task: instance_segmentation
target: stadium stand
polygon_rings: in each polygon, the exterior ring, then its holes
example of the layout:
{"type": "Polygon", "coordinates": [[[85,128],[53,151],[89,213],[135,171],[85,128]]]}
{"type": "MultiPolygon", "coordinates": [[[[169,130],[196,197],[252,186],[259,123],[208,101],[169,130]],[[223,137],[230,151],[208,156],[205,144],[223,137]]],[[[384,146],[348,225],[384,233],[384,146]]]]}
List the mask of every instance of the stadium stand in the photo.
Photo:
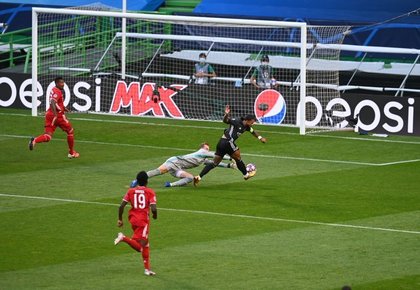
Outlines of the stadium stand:
{"type": "Polygon", "coordinates": [[[158,12],[167,14],[188,13],[193,13],[193,11],[197,5],[202,1],[200,0],[166,0],[162,6],[158,9],[158,12]]]}
{"type": "MultiPolygon", "coordinates": [[[[54,0],[6,0],[4,1],[0,1],[0,23],[7,23],[6,31],[4,28],[0,27],[0,33],[8,32],[31,27],[31,13],[32,7],[44,7],[59,8],[70,7],[87,6],[89,5],[97,7],[102,7],[110,9],[122,9],[122,0],[70,0],[62,2],[58,2],[54,0]]],[[[127,1],[127,10],[132,11],[156,11],[166,0],[137,0],[135,1],[127,1]]]]}
{"type": "Polygon", "coordinates": [[[415,0],[396,1],[392,0],[373,0],[369,1],[355,0],[338,2],[333,0],[314,1],[296,0],[232,0],[228,1],[222,0],[203,0],[194,10],[195,14],[206,16],[226,16],[293,21],[303,21],[313,25],[349,25],[353,27],[352,33],[346,38],[345,43],[358,45],[419,48],[420,38],[420,13],[419,2],[415,0]]]}
{"type": "MultiPolygon", "coordinates": [[[[166,14],[196,15],[224,17],[228,16],[235,17],[300,21],[305,21],[313,25],[352,25],[352,32],[345,38],[344,43],[369,46],[375,46],[419,48],[420,40],[420,19],[417,1],[409,0],[400,3],[390,0],[373,0],[367,3],[361,0],[353,0],[341,3],[329,0],[318,1],[312,3],[302,0],[262,0],[258,1],[240,0],[143,0],[139,1],[127,1],[129,10],[146,10],[166,14]]],[[[5,68],[10,72],[29,72],[30,56],[27,52],[31,45],[30,30],[30,12],[32,6],[57,7],[57,2],[50,0],[6,0],[7,2],[0,3],[0,23],[7,23],[7,26],[0,27],[0,62],[0,70],[5,68]]],[[[65,6],[73,6],[88,5],[92,3],[105,9],[121,9],[121,0],[68,0],[65,6]]],[[[413,62],[407,55],[392,55],[393,59],[385,59],[387,71],[396,57],[399,62],[413,62]]],[[[359,60],[363,58],[362,52],[344,52],[341,57],[353,60],[359,60]]],[[[384,61],[384,55],[377,55],[370,53],[368,57],[372,60],[384,61]]],[[[362,77],[361,82],[366,78],[362,77]]]]}
{"type": "MultiPolygon", "coordinates": [[[[63,2],[59,2],[52,0],[7,0],[0,2],[0,33],[0,69],[6,69],[10,72],[23,72],[27,74],[30,62],[30,54],[27,53],[31,45],[31,13],[32,7],[50,7],[55,8],[85,6],[94,5],[97,10],[121,9],[122,4],[122,0],[70,0],[63,2]]],[[[163,0],[137,0],[135,1],[127,1],[127,9],[131,11],[156,11],[165,1],[163,0]]],[[[180,7],[180,4],[188,6],[190,1],[168,1],[175,7],[180,7]]],[[[192,12],[192,6],[190,8],[192,12]]]]}

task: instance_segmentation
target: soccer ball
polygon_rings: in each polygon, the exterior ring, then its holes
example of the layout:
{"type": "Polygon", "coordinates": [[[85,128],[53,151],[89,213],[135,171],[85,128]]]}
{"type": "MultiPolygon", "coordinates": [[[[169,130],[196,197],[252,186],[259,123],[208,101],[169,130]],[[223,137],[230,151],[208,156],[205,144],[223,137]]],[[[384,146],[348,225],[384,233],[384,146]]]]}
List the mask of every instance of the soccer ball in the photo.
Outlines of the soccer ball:
{"type": "Polygon", "coordinates": [[[247,172],[257,171],[256,170],[256,165],[252,163],[248,163],[250,164],[247,164],[246,168],[247,172]]]}

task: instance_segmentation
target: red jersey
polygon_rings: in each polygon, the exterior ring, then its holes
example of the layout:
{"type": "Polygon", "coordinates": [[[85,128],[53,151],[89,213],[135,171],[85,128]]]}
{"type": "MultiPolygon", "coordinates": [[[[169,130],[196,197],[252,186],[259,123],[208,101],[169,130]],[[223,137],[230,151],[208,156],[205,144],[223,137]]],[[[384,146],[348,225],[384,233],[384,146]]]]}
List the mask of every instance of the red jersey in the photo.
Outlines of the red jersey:
{"type": "Polygon", "coordinates": [[[156,196],[155,192],[151,189],[147,187],[143,186],[138,186],[134,188],[130,188],[124,196],[123,200],[131,204],[131,208],[129,211],[129,220],[132,225],[140,226],[146,223],[149,223],[149,213],[151,204],[156,204],[156,196]]]}
{"type": "MultiPolygon", "coordinates": [[[[57,114],[64,114],[65,110],[64,102],[64,98],[63,91],[56,87],[52,87],[54,88],[51,90],[49,98],[51,104],[51,100],[54,99],[56,103],[56,108],[57,114]]],[[[53,112],[50,106],[47,112],[53,113],[53,112]]]]}

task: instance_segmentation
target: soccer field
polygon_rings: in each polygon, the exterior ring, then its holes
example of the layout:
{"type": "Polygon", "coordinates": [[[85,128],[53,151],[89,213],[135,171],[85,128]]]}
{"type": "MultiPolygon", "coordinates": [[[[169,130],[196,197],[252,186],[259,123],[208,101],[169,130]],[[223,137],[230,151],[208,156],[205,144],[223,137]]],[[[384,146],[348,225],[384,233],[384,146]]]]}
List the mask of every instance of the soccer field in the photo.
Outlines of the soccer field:
{"type": "MultiPolygon", "coordinates": [[[[353,289],[420,289],[420,138],[396,136],[381,138],[358,135],[352,132],[339,132],[300,136],[296,128],[254,126],[269,141],[265,145],[247,133],[237,140],[245,163],[254,162],[259,170],[254,178],[244,182],[240,171],[218,168],[205,176],[198,187],[164,188],[164,182],[176,180],[169,174],[150,179],[149,184],[157,193],[159,218],[152,221],[150,236],[152,269],[158,274],[153,277],[145,277],[140,255],[124,243],[114,246],[113,241],[120,229],[116,227],[118,206],[131,181],[139,170],[154,169],[169,157],[194,151],[205,140],[214,148],[226,125],[221,122],[199,122],[179,120],[125,117],[84,114],[68,114],[75,129],[76,149],[81,155],[80,159],[67,160],[67,146],[64,133],[58,129],[51,143],[37,144],[34,151],[29,151],[27,145],[30,136],[37,136],[43,132],[43,117],[31,117],[29,110],[0,109],[0,218],[1,232],[0,255],[0,289],[312,289],[340,289],[344,285],[351,285],[353,289]]],[[[122,232],[129,235],[132,231],[127,220],[122,232]]],[[[190,171],[199,174],[200,167],[190,171]]]]}

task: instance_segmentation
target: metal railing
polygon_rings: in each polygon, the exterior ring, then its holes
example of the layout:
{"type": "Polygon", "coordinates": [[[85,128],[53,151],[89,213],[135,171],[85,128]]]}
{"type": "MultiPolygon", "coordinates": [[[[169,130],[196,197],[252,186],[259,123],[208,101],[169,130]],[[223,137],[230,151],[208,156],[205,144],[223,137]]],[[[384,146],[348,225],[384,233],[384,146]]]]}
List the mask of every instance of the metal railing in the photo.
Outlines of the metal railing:
{"type": "Polygon", "coordinates": [[[14,67],[18,64],[24,64],[24,68],[23,72],[28,72],[28,66],[30,62],[31,44],[31,28],[26,29],[18,30],[11,32],[7,32],[0,35],[0,51],[1,55],[0,60],[0,68],[10,67],[14,67]]]}
{"type": "MultiPolygon", "coordinates": [[[[107,22],[104,18],[91,16],[78,16],[38,26],[40,32],[41,30],[43,35],[39,39],[38,54],[42,61],[38,62],[38,69],[41,71],[50,65],[50,60],[54,59],[62,65],[66,63],[69,51],[76,52],[78,56],[77,61],[72,64],[77,67],[92,67],[93,55],[102,49],[102,51],[111,43],[117,32],[121,30],[119,26],[112,23],[107,22]],[[86,26],[87,20],[91,22],[86,26]]],[[[18,65],[23,65],[21,70],[15,72],[26,73],[30,73],[30,69],[32,57],[32,43],[31,32],[32,28],[23,29],[0,34],[0,68],[12,68],[18,65]]],[[[133,43],[127,43],[127,52],[135,51],[141,48],[147,51],[153,51],[152,46],[155,46],[148,40],[144,40],[133,43]]],[[[131,32],[152,32],[151,24],[143,22],[134,22],[127,25],[127,30],[131,32]]],[[[164,28],[166,32],[170,31],[170,24],[164,28]]]]}

